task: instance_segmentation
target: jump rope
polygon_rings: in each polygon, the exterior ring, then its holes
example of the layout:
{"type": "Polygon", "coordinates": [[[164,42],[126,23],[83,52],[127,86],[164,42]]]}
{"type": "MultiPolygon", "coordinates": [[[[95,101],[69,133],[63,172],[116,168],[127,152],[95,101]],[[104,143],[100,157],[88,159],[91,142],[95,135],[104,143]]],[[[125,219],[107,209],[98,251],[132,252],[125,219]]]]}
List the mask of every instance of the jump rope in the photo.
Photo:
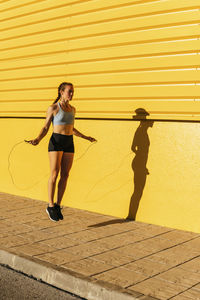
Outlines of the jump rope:
{"type": "MultiPolygon", "coordinates": [[[[13,145],[13,147],[12,147],[8,157],[8,170],[13,184],[17,189],[22,190],[28,190],[32,188],[38,184],[45,178],[49,175],[49,172],[29,187],[23,188],[20,187],[16,184],[11,171],[10,169],[11,163],[11,156],[15,148],[19,145],[27,141],[25,140],[23,140],[13,145]]],[[[89,196],[96,186],[114,174],[118,171],[119,171],[121,167],[124,163],[126,158],[133,154],[132,150],[131,152],[130,152],[122,158],[118,166],[113,171],[109,173],[104,176],[93,185],[86,195],[84,201],[86,201],[88,197],[89,196]]],[[[118,187],[103,194],[100,198],[96,199],[97,202],[109,194],[116,191],[120,189],[124,186],[128,184],[133,179],[129,179],[129,180],[123,183],[118,187]]],[[[88,151],[93,145],[97,143],[97,141],[95,141],[89,145],[86,149],[79,157],[74,160],[74,162],[76,162],[82,158],[88,151]]]]}
{"type": "MultiPolygon", "coordinates": [[[[88,197],[97,185],[102,182],[106,179],[114,174],[119,171],[121,167],[124,163],[126,158],[133,154],[133,152],[131,151],[123,157],[120,162],[118,166],[111,172],[107,174],[95,183],[92,187],[88,192],[85,197],[84,202],[85,202],[88,197]]],[[[100,200],[109,194],[120,189],[131,181],[133,180],[131,179],[129,179],[129,180],[123,183],[118,187],[113,190],[111,190],[102,195],[101,197],[95,200],[95,202],[100,200]]],[[[86,202],[90,202],[92,201],[88,201],[86,202]]]]}
{"type": "MultiPolygon", "coordinates": [[[[30,189],[40,183],[43,179],[49,175],[49,172],[41,178],[36,182],[30,186],[26,188],[22,188],[20,187],[16,184],[11,171],[10,169],[11,163],[11,155],[16,147],[21,144],[28,141],[24,140],[22,141],[21,141],[13,145],[13,147],[12,147],[10,152],[8,156],[8,169],[13,185],[18,189],[22,190],[26,190],[30,189]]],[[[73,161],[76,162],[84,156],[88,151],[90,147],[97,143],[97,141],[93,141],[95,142],[92,142],[80,156],[73,161]]]]}

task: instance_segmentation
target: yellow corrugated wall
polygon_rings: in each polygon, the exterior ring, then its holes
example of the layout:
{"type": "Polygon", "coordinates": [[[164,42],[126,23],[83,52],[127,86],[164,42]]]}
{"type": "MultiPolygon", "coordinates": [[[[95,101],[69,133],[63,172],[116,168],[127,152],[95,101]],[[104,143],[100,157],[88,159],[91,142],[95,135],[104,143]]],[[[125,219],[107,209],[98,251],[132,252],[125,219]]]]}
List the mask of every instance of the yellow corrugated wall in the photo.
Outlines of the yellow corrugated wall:
{"type": "Polygon", "coordinates": [[[47,190],[47,182],[49,171],[47,147],[52,128],[38,146],[34,147],[23,142],[24,139],[35,138],[43,125],[47,108],[57,96],[57,87],[63,81],[73,82],[75,89],[73,104],[77,110],[75,127],[85,134],[96,137],[99,143],[93,144],[75,136],[75,159],[62,204],[125,218],[129,213],[139,221],[193,231],[200,232],[199,214],[200,210],[200,170],[199,166],[200,158],[200,82],[199,77],[200,53],[200,0],[137,0],[133,1],[83,0],[56,1],[50,0],[0,1],[0,75],[1,174],[0,187],[1,191],[48,201],[47,190]]]}

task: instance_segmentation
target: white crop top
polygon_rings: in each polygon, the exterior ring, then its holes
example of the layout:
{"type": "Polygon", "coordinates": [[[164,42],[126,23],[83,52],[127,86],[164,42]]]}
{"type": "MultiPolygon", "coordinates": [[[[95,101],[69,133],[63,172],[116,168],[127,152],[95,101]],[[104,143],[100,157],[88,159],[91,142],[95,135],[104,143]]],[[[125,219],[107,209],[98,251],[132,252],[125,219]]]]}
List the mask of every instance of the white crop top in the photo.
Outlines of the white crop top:
{"type": "Polygon", "coordinates": [[[75,118],[74,113],[73,111],[67,112],[62,109],[59,102],[58,101],[59,110],[57,114],[53,117],[52,121],[53,125],[61,125],[70,124],[74,124],[74,120],[75,118]]]}

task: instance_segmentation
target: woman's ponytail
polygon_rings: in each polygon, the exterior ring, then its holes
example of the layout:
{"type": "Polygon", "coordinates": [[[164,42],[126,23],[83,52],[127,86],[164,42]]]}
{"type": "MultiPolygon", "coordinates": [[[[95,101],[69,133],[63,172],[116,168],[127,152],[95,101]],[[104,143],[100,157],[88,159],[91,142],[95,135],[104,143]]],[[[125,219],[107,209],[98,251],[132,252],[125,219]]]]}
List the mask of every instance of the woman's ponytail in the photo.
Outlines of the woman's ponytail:
{"type": "Polygon", "coordinates": [[[57,98],[56,99],[53,103],[54,105],[60,98],[60,93],[59,93],[57,98]]]}

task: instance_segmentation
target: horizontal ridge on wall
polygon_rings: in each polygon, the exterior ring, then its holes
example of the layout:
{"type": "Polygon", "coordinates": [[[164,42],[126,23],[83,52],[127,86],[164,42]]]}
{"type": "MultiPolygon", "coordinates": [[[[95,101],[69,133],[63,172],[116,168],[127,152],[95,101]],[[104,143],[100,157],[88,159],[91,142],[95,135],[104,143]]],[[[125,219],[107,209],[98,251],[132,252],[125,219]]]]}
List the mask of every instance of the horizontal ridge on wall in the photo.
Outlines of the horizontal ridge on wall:
{"type": "MultiPolygon", "coordinates": [[[[79,39],[105,36],[110,34],[112,37],[121,33],[135,33],[137,38],[137,33],[141,33],[140,31],[145,34],[147,30],[149,34],[155,30],[162,29],[169,29],[177,27],[183,30],[183,35],[185,30],[187,33],[187,27],[192,25],[199,25],[200,14],[199,10],[189,12],[179,13],[175,15],[171,14],[167,16],[166,13],[164,16],[160,15],[157,16],[157,21],[155,16],[146,21],[146,26],[145,24],[145,19],[139,20],[136,19],[128,20],[124,25],[122,20],[117,22],[109,22],[109,30],[104,27],[106,25],[98,27],[93,25],[81,30],[76,28],[74,29],[70,27],[70,31],[62,20],[55,21],[52,25],[53,28],[49,28],[49,23],[48,26],[48,30],[44,30],[40,32],[36,32],[31,28],[30,32],[23,34],[17,35],[16,30],[9,36],[9,32],[5,32],[1,34],[1,51],[15,49],[19,47],[26,47],[41,44],[58,42],[64,39],[67,42],[73,41],[79,39]],[[34,36],[38,37],[37,38],[37,42],[33,43],[34,36]],[[56,33],[54,32],[57,31],[57,35],[52,38],[52,33],[56,33]]],[[[194,30],[196,27],[194,26],[194,30]]]]}
{"type": "MultiPolygon", "coordinates": [[[[107,20],[105,17],[105,11],[102,19],[102,14],[99,15],[99,21],[97,17],[92,21],[88,22],[88,15],[86,15],[86,20],[81,22],[80,15],[76,20],[75,16],[68,18],[65,13],[61,10],[62,13],[54,14],[52,18],[48,19],[39,19],[38,21],[35,19],[31,22],[26,23],[22,22],[22,24],[13,23],[14,26],[8,27],[8,22],[5,22],[5,27],[1,24],[0,32],[7,31],[6,36],[1,40],[5,39],[14,38],[22,36],[39,34],[43,32],[48,31],[54,30],[63,24],[66,26],[66,29],[77,29],[77,27],[81,27],[83,31],[85,26],[87,30],[90,25],[96,30],[102,25],[107,25],[106,23],[113,25],[116,29],[118,24],[119,27],[125,27],[124,24],[126,25],[127,21],[129,22],[128,27],[131,23],[136,29],[139,28],[147,27],[161,26],[169,23],[174,24],[181,22],[181,24],[198,22],[199,8],[196,6],[189,10],[177,9],[172,9],[166,13],[165,11],[159,11],[155,10],[150,13],[142,13],[136,14],[135,7],[132,13],[129,8],[125,13],[124,17],[121,15],[117,17],[112,17],[109,11],[107,20]],[[177,20],[172,17],[176,16],[177,20]],[[161,16],[164,20],[160,20],[161,16]],[[146,21],[147,25],[143,25],[146,21]],[[20,27],[23,27],[23,31],[22,31],[20,27]],[[148,21],[150,22],[148,26],[148,21]],[[159,22],[161,21],[161,25],[159,22]]],[[[120,15],[122,12],[120,9],[120,15]]]]}
{"type": "Polygon", "coordinates": [[[139,44],[132,44],[134,45],[116,47],[111,49],[107,48],[102,49],[98,49],[98,51],[91,51],[71,52],[63,50],[64,51],[54,51],[54,54],[42,53],[31,56],[32,55],[27,56],[22,59],[18,59],[15,57],[11,57],[7,59],[0,59],[0,68],[3,72],[3,70],[11,69],[32,68],[38,67],[49,66],[57,64],[62,64],[66,61],[66,64],[78,64],[86,62],[98,62],[110,60],[116,60],[125,58],[143,58],[153,56],[151,57],[170,55],[198,53],[200,48],[200,40],[196,38],[192,38],[178,41],[177,40],[173,41],[152,43],[145,44],[145,47],[139,44]],[[64,56],[58,55],[60,56],[56,55],[56,52],[61,54],[64,56]],[[27,61],[26,57],[29,59],[27,61]]]}

